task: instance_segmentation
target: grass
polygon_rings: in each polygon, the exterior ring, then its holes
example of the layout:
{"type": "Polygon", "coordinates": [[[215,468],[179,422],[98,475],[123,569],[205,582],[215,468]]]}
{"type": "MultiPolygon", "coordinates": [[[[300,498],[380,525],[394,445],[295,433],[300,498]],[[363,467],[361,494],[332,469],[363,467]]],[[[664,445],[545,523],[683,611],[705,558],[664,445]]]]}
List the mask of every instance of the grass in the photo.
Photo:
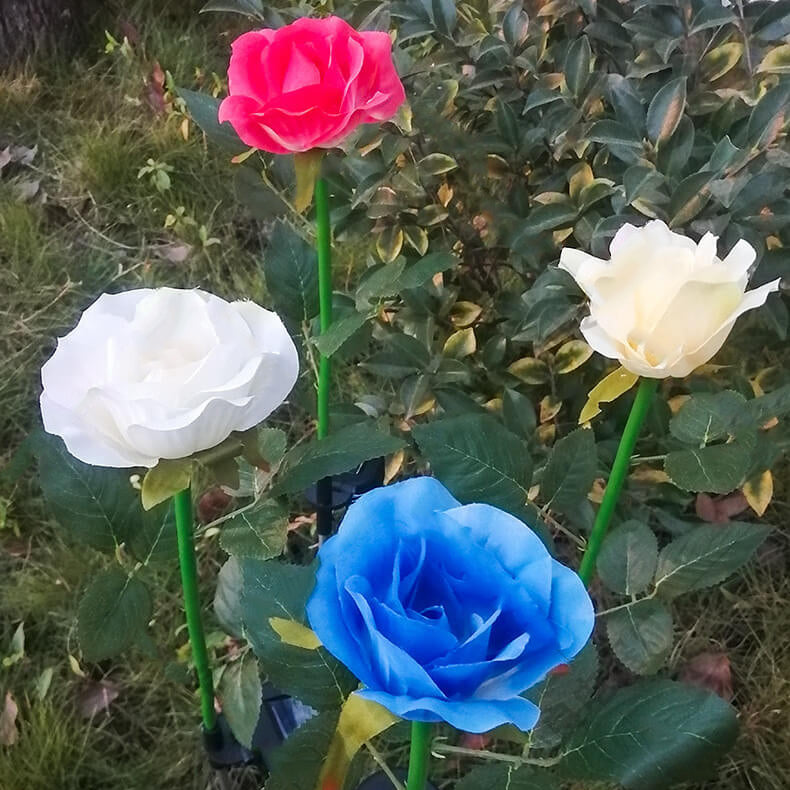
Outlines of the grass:
{"type": "MultiPolygon", "coordinates": [[[[233,197],[229,164],[173,106],[159,113],[145,99],[156,61],[180,85],[209,89],[222,69],[231,29],[227,17],[196,17],[193,8],[144,1],[124,13],[138,29],[140,42],[105,54],[105,27],[120,41],[118,19],[109,11],[93,23],[94,37],[81,57],[67,63],[52,59],[25,66],[0,82],[0,145],[39,146],[31,165],[10,164],[0,175],[0,463],[4,463],[36,420],[37,369],[53,348],[54,337],[72,325],[78,312],[103,290],[147,285],[196,284],[223,295],[266,298],[258,268],[259,231],[233,197]],[[138,171],[150,160],[169,169],[170,188],[161,193],[138,171]],[[20,202],[17,190],[29,181],[41,181],[35,199],[20,202]],[[188,246],[186,260],[173,262],[167,254],[188,246]]],[[[74,546],[49,519],[33,485],[27,478],[0,491],[9,512],[0,534],[0,657],[5,654],[18,623],[25,622],[25,658],[0,671],[0,701],[9,690],[19,705],[20,740],[14,747],[0,747],[1,790],[202,789],[216,781],[203,762],[196,724],[196,700],[185,684],[174,679],[184,667],[184,636],[174,572],[159,571],[152,634],[156,648],[152,656],[136,650],[119,660],[79,669],[68,658],[78,654],[73,628],[76,605],[88,575],[105,560],[82,546],[74,546]],[[79,709],[98,682],[112,682],[119,695],[107,708],[86,719],[79,709]],[[43,670],[54,673],[48,693],[41,700],[36,692],[43,670]]],[[[790,717],[786,714],[790,685],[790,578],[786,569],[787,535],[775,537],[775,555],[754,564],[745,577],[722,588],[684,600],[675,627],[684,636],[673,662],[677,670],[698,653],[715,648],[727,651],[733,668],[735,700],[744,727],[736,749],[704,790],[785,790],[790,776],[790,717]]],[[[778,482],[771,524],[787,518],[786,490],[778,482]]],[[[229,780],[236,788],[259,787],[256,776],[244,773],[229,780]]],[[[205,552],[206,579],[215,576],[213,551],[205,552]]],[[[339,267],[352,273],[360,256],[356,250],[339,267]]],[[[363,386],[353,368],[343,387],[363,386]]]]}

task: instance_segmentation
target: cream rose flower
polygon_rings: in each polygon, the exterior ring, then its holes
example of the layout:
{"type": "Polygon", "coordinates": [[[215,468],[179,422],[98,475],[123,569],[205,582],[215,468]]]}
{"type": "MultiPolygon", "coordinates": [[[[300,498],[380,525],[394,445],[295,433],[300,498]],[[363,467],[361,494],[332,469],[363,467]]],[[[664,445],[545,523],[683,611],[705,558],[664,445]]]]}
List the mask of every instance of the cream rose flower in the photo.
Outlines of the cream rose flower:
{"type": "Polygon", "coordinates": [[[711,359],[721,347],[740,314],[764,304],[770,292],[778,290],[780,281],[776,280],[746,293],[748,271],[756,256],[755,250],[744,240],[739,241],[722,261],[717,256],[716,237],[707,232],[698,243],[670,230],[662,221],[652,221],[639,228],[626,223],[617,233],[610,244],[611,261],[605,261],[575,249],[562,249],[560,267],[571,274],[590,300],[590,316],[581,321],[581,331],[590,346],[606,357],[619,360],[626,369],[637,375],[653,378],[683,377],[711,359]]]}
{"type": "Polygon", "coordinates": [[[43,391],[40,402],[44,429],[63,438],[69,453],[89,464],[114,467],[155,466],[160,459],[177,459],[216,446],[234,431],[243,431],[258,424],[283,402],[296,382],[299,367],[297,351],[278,315],[248,301],[228,302],[204,291],[163,288],[133,290],[113,295],[104,294],[84,312],[75,328],[59,340],[55,353],[42,367],[43,391]]]}

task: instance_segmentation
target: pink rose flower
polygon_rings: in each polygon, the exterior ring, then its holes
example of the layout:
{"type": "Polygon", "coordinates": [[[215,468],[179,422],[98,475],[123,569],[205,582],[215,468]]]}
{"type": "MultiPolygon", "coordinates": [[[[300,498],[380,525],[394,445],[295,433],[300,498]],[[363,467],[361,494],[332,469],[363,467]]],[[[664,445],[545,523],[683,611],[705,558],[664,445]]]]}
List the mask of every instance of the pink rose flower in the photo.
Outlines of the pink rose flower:
{"type": "Polygon", "coordinates": [[[390,36],[384,32],[358,32],[337,16],[321,19],[302,18],[278,30],[264,29],[243,34],[234,41],[228,72],[229,96],[221,102],[218,117],[220,122],[228,121],[245,144],[274,153],[292,153],[335,146],[361,123],[385,121],[392,118],[406,97],[392,60],[390,36]]]}

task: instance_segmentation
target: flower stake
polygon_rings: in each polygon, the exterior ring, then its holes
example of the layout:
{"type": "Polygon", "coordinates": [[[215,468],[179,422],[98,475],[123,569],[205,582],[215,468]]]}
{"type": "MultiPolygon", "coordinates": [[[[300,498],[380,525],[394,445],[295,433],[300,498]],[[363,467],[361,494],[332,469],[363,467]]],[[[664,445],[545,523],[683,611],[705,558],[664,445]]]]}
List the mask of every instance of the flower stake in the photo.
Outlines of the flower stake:
{"type": "MultiPolygon", "coordinates": [[[[320,174],[324,152],[341,144],[360,124],[391,120],[406,97],[392,60],[390,36],[385,32],[372,31],[358,32],[337,16],[322,19],[302,18],[277,30],[265,29],[247,32],[234,41],[228,72],[229,94],[219,107],[218,120],[229,122],[245,144],[276,154],[294,154],[296,177],[296,210],[305,210],[315,196],[320,331],[323,336],[332,326],[331,239],[328,186],[320,174]]],[[[331,360],[328,354],[320,352],[317,388],[317,438],[326,438],[330,429],[331,360]]],[[[317,530],[320,542],[332,532],[332,478],[323,478],[317,485],[317,530]]]]}
{"type": "Polygon", "coordinates": [[[147,510],[173,498],[185,613],[191,650],[199,686],[201,714],[208,749],[220,732],[200,605],[190,482],[194,460],[215,469],[243,454],[254,461],[258,447],[250,448],[246,434],[282,404],[297,380],[299,363],[296,349],[278,315],[248,301],[228,302],[204,291],[161,288],[105,294],[85,310],[76,327],[59,341],[55,352],[42,368],[41,414],[45,430],[62,438],[70,454],[86,464],[118,468],[148,468],[142,483],[142,506],[147,510]]]}
{"type": "Polygon", "coordinates": [[[779,279],[747,292],[748,272],[757,254],[745,240],[739,241],[722,261],[716,254],[716,237],[707,232],[698,243],[669,229],[665,223],[655,220],[640,228],[625,223],[617,232],[610,245],[611,261],[603,261],[577,249],[562,249],[560,267],[570,273],[590,300],[590,315],[581,322],[580,330],[591,347],[606,357],[618,360],[633,377],[618,394],[641,378],[579,571],[586,585],[592,581],[597,557],[627,476],[630,459],[659,381],[671,377],[683,377],[710,360],[721,348],[740,314],[762,305],[770,293],[779,289],[779,279]]]}

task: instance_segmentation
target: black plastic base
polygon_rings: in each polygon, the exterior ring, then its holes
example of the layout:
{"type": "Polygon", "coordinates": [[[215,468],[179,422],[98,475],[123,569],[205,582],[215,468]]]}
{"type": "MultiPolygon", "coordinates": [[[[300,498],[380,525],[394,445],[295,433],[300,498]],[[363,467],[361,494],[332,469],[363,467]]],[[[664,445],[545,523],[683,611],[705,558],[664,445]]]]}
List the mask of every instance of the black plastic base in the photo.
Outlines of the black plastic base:
{"type": "MultiPolygon", "coordinates": [[[[326,501],[333,511],[344,508],[355,498],[383,484],[385,469],[385,458],[375,458],[361,464],[357,469],[337,475],[331,478],[331,501],[326,501]]],[[[325,482],[320,480],[318,485],[313,485],[306,490],[305,496],[309,503],[315,507],[320,507],[321,484],[325,482]]]]}

